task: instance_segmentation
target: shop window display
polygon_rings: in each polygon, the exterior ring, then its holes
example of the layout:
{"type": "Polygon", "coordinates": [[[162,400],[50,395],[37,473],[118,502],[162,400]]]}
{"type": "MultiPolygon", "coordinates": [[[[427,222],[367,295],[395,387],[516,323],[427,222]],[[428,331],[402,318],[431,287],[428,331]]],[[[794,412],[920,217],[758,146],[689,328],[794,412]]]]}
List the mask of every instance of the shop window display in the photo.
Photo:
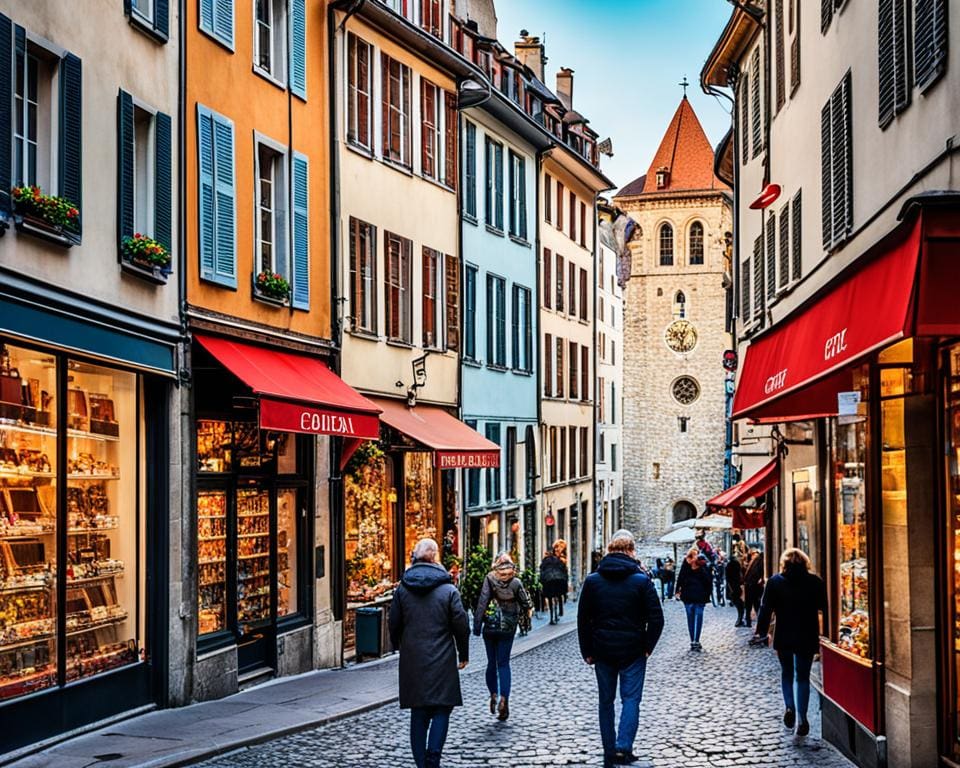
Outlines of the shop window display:
{"type": "Polygon", "coordinates": [[[394,556],[393,505],[396,501],[396,492],[393,488],[389,461],[375,442],[367,442],[362,444],[352,458],[345,473],[344,486],[345,500],[347,601],[353,604],[369,602],[391,591],[396,580],[393,570],[394,556]]]}
{"type": "Polygon", "coordinates": [[[404,516],[405,534],[405,545],[408,555],[418,541],[423,538],[438,540],[438,519],[435,501],[433,462],[433,454],[425,452],[409,452],[404,454],[405,490],[405,512],[404,516]]]}
{"type": "Polygon", "coordinates": [[[138,376],[9,344],[0,346],[0,701],[66,683],[139,661],[143,654],[145,596],[137,565],[142,546],[138,490],[138,376]],[[65,579],[65,603],[57,607],[57,581],[65,579]],[[66,423],[59,423],[57,416],[59,397],[66,401],[66,423]],[[66,550],[58,551],[58,532],[65,526],[66,550]],[[57,455],[65,442],[66,466],[57,465],[57,455]],[[58,650],[63,649],[64,667],[58,668],[58,650]],[[64,508],[58,508],[58,492],[62,487],[64,508]]]}
{"type": "Polygon", "coordinates": [[[947,433],[950,443],[947,459],[949,519],[952,535],[948,545],[949,562],[953,567],[950,633],[948,638],[952,659],[953,678],[952,685],[955,704],[953,734],[960,734],[960,344],[949,349],[949,370],[946,388],[947,422],[947,433]]]}

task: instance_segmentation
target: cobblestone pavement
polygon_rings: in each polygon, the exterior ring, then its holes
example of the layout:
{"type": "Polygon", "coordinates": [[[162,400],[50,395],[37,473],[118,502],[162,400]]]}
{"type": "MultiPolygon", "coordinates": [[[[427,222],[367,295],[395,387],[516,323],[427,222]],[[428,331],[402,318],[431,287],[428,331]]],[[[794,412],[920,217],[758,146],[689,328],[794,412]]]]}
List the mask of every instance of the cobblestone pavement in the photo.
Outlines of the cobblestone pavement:
{"type": "MultiPolygon", "coordinates": [[[[682,605],[667,604],[665,635],[649,663],[636,753],[657,768],[697,768],[735,766],[780,766],[846,768],[852,765],[827,743],[821,742],[816,693],[811,704],[811,735],[800,744],[782,727],[778,664],[772,651],[747,646],[750,630],[734,628],[732,610],[707,606],[701,653],[690,652],[682,605]]],[[[443,762],[444,768],[480,768],[486,766],[602,766],[602,753],[596,719],[596,688],[592,670],[581,661],[574,632],[515,658],[510,720],[501,724],[490,715],[483,677],[484,659],[474,656],[463,681],[465,706],[454,711],[443,762]]],[[[284,738],[229,753],[202,764],[210,768],[266,768],[296,766],[323,768],[406,768],[413,765],[408,746],[408,714],[392,704],[368,713],[284,738]]]]}

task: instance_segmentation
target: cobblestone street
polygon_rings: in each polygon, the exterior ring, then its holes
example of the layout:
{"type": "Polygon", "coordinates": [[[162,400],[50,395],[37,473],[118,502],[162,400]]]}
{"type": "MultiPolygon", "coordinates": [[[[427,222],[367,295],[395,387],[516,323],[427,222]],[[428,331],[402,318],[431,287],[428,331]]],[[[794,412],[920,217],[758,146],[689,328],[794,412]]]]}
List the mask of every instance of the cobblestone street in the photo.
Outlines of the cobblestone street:
{"type": "MultiPolygon", "coordinates": [[[[819,715],[815,693],[811,705],[811,735],[799,746],[782,726],[777,661],[772,651],[747,647],[750,630],[733,628],[734,611],[707,606],[702,653],[690,653],[682,605],[667,604],[665,634],[649,664],[636,753],[658,768],[687,768],[735,766],[789,766],[845,768],[851,764],[820,739],[819,715]]],[[[510,720],[501,724],[488,714],[481,647],[474,644],[470,666],[464,677],[465,706],[454,711],[443,764],[445,768],[478,768],[482,766],[602,766],[593,672],[579,658],[575,632],[515,658],[510,720]]],[[[391,704],[363,715],[224,755],[202,764],[210,768],[313,766],[320,768],[375,768],[412,766],[407,737],[408,714],[391,704]]]]}

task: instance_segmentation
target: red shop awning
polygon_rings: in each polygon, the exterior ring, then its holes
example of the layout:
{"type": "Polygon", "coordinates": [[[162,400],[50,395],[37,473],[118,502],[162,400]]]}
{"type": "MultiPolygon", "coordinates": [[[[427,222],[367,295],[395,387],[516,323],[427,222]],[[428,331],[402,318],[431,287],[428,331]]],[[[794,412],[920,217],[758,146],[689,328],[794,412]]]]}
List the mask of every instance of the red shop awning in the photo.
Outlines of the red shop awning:
{"type": "Polygon", "coordinates": [[[708,511],[734,515],[733,527],[741,529],[763,527],[765,523],[763,510],[744,506],[748,500],[761,498],[780,483],[780,464],[778,459],[774,459],[749,478],[710,499],[706,504],[708,511]]]}
{"type": "MultiPolygon", "coordinates": [[[[821,298],[749,345],[734,398],[733,417],[788,421],[837,413],[836,393],[849,384],[843,381],[844,372],[858,359],[915,333],[916,296],[930,290],[916,291],[922,240],[922,217],[917,217],[906,233],[886,246],[880,254],[849,275],[821,298]],[[835,374],[838,380],[815,391],[806,388],[835,374]],[[791,402],[791,393],[799,393],[791,402]]],[[[950,302],[953,328],[960,327],[956,299],[950,302]]],[[[939,316],[934,321],[941,330],[945,326],[943,317],[939,316]]],[[[954,274],[953,289],[959,287],[954,274]]]]}
{"type": "Polygon", "coordinates": [[[194,339],[225,367],[259,396],[260,428],[264,429],[311,434],[328,434],[359,439],[379,439],[379,410],[376,404],[353,389],[316,357],[280,351],[222,338],[194,334],[194,339]]]}
{"type": "Polygon", "coordinates": [[[410,408],[402,401],[383,398],[373,398],[374,402],[382,409],[381,420],[390,426],[434,451],[436,455],[436,466],[440,469],[483,468],[496,468],[500,466],[500,447],[487,439],[455,417],[439,407],[420,405],[410,408]]]}

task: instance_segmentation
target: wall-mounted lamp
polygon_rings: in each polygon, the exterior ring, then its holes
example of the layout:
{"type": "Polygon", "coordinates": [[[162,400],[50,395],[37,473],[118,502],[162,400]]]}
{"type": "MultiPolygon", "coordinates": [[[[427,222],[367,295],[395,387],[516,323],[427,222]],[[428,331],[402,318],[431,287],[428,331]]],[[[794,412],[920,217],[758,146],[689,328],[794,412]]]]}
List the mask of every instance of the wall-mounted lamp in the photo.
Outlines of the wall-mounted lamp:
{"type": "Polygon", "coordinates": [[[749,208],[753,210],[762,210],[767,208],[779,198],[782,190],[780,185],[771,183],[766,185],[760,195],[754,201],[750,203],[749,208]]]}
{"type": "Polygon", "coordinates": [[[430,352],[426,351],[423,355],[411,361],[413,381],[412,385],[407,391],[407,405],[411,408],[415,407],[417,398],[417,391],[426,385],[427,378],[426,367],[426,360],[430,352]]]}

